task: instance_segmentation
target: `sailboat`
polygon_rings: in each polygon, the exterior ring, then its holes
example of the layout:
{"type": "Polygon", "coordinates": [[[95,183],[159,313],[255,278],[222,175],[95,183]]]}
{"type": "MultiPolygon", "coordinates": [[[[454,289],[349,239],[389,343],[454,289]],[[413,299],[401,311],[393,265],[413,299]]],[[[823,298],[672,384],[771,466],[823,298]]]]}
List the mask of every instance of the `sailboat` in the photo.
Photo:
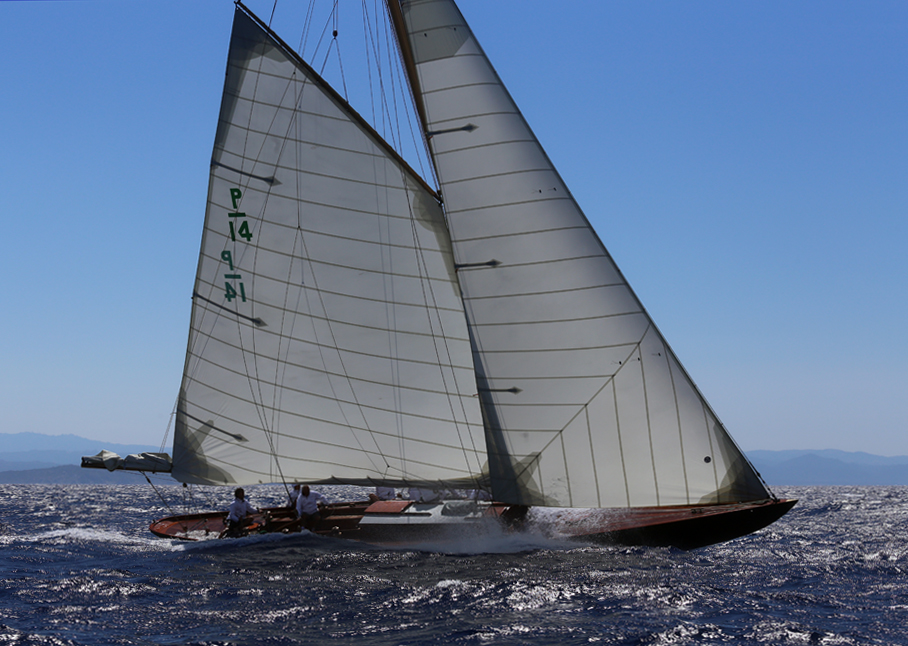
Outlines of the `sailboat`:
{"type": "MultiPolygon", "coordinates": [[[[546,517],[559,536],[586,541],[696,548],[755,532],[783,516],[797,501],[777,499],[744,456],[666,342],[560,178],[452,0],[388,0],[387,9],[438,184],[433,186],[417,172],[320,75],[242,4],[237,2],[210,177],[207,207],[195,285],[186,362],[175,414],[173,454],[86,456],[82,466],[166,472],[183,484],[220,485],[290,482],[391,487],[414,491],[483,493],[458,500],[399,499],[331,504],[314,532],[375,542],[398,541],[456,529],[469,531],[493,518],[512,529],[546,517]]],[[[160,536],[182,537],[224,530],[224,511],[164,518],[150,526],[160,536]]],[[[275,507],[256,520],[258,531],[286,531],[294,526],[292,513],[275,507]]]]}

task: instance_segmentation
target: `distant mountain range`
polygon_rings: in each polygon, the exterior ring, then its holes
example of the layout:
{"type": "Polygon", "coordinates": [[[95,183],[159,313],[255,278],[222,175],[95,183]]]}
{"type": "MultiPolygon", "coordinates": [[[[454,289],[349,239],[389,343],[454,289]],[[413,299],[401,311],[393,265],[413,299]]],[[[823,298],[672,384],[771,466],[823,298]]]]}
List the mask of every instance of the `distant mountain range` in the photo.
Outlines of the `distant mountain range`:
{"type": "Polygon", "coordinates": [[[908,456],[884,457],[861,452],[849,452],[828,450],[751,451],[746,454],[768,484],[800,486],[813,485],[908,485],[908,456]]]}
{"type": "MultiPolygon", "coordinates": [[[[83,438],[75,435],[52,436],[34,433],[0,434],[0,484],[130,484],[144,482],[138,473],[111,472],[101,469],[80,469],[81,456],[94,455],[104,448],[122,455],[160,450],[157,446],[117,444],[83,438]]],[[[770,486],[849,485],[908,485],[908,456],[886,457],[860,452],[826,450],[749,451],[747,456],[770,486]]]]}
{"type": "Polygon", "coordinates": [[[88,439],[71,434],[55,436],[35,433],[20,433],[10,434],[0,433],[0,484],[127,484],[145,482],[141,474],[117,472],[112,473],[102,469],[80,469],[81,457],[98,453],[103,449],[113,451],[123,456],[134,453],[159,451],[159,447],[148,445],[120,444],[88,439]]]}

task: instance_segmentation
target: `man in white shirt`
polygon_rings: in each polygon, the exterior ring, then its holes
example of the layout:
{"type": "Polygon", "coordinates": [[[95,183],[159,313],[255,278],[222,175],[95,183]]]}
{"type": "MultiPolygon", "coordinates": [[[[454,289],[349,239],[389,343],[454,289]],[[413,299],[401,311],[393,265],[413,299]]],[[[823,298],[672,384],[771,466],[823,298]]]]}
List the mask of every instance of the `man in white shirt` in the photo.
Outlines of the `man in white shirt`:
{"type": "Polygon", "coordinates": [[[298,498],[296,507],[298,515],[302,521],[304,528],[311,530],[321,519],[321,506],[328,504],[327,498],[320,493],[311,491],[308,485],[303,485],[298,498]]]}
{"type": "Polygon", "coordinates": [[[229,511],[227,519],[227,528],[228,534],[235,534],[238,530],[247,525],[251,524],[252,519],[249,515],[260,511],[245,501],[244,492],[242,488],[235,489],[235,498],[229,507],[229,511]]]}

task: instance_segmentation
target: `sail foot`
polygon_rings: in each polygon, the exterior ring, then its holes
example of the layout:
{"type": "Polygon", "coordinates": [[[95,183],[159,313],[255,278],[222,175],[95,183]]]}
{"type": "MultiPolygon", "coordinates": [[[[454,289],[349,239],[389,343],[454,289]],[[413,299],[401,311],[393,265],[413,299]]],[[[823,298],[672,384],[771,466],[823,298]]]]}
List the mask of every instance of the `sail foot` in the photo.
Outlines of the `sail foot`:
{"type": "Polygon", "coordinates": [[[162,473],[169,473],[172,469],[171,457],[167,453],[147,452],[136,454],[130,454],[123,458],[114,452],[104,450],[93,456],[83,456],[81,462],[81,468],[104,468],[112,472],[116,470],[162,473]]]}

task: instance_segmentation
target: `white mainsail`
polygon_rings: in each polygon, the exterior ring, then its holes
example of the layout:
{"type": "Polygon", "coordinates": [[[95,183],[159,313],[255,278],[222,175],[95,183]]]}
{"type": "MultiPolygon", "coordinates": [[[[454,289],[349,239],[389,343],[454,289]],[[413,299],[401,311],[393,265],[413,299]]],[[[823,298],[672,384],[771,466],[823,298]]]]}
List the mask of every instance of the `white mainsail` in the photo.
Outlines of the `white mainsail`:
{"type": "Polygon", "coordinates": [[[584,507],[632,507],[765,500],[770,495],[661,336],[568,191],[451,0],[401,0],[407,36],[402,45],[418,73],[412,85],[423,114],[453,243],[465,308],[473,340],[479,389],[483,404],[494,498],[512,503],[584,507]]]}
{"type": "Polygon", "coordinates": [[[374,132],[306,64],[238,6],[231,39],[227,74],[212,162],[207,210],[194,294],[189,342],[175,428],[173,477],[183,482],[209,484],[289,481],[478,486],[487,460],[470,346],[448,234],[436,196],[374,132]]]}

